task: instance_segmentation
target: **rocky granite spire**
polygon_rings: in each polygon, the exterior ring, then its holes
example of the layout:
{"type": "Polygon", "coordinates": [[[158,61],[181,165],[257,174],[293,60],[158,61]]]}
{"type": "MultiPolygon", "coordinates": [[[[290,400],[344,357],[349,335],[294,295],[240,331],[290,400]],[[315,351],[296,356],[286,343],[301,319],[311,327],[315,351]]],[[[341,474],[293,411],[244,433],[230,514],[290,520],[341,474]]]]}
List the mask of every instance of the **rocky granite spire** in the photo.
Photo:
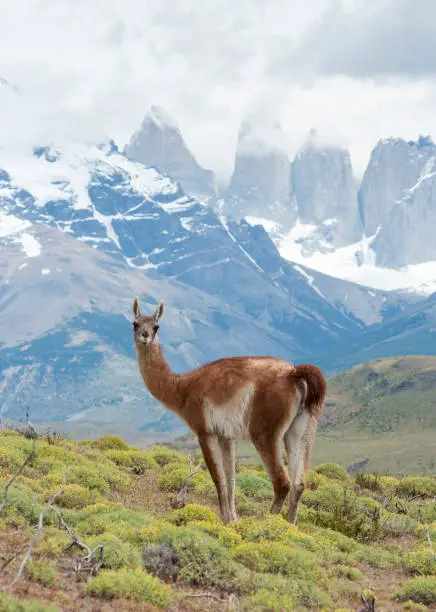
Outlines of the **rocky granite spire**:
{"type": "Polygon", "coordinates": [[[290,190],[290,162],[286,151],[284,137],[280,124],[258,116],[253,116],[243,121],[239,135],[234,170],[228,190],[226,201],[226,212],[236,218],[250,216],[273,220],[286,226],[291,227],[295,221],[296,217],[290,190]]]}
{"type": "Polygon", "coordinates": [[[292,184],[300,223],[314,225],[320,229],[320,238],[336,247],[352,243],[360,238],[362,232],[359,214],[356,184],[348,151],[340,148],[325,146],[319,143],[316,131],[312,130],[306,142],[297,154],[292,164],[292,184]]]}
{"type": "Polygon", "coordinates": [[[187,147],[179,128],[173,119],[160,107],[152,106],[145,117],[139,130],[133,134],[125,150],[126,157],[134,161],[138,161],[149,166],[153,166],[166,173],[172,178],[180,183],[185,191],[200,198],[209,198],[215,195],[215,181],[213,172],[201,167],[187,147]]]}

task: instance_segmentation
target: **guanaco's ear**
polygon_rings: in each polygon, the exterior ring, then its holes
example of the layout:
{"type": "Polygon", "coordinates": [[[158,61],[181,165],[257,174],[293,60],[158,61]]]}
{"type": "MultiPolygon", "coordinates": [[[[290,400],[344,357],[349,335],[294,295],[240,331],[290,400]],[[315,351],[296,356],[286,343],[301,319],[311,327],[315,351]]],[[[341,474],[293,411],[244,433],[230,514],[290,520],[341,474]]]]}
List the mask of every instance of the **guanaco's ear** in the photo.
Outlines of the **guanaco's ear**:
{"type": "Polygon", "coordinates": [[[161,300],[153,316],[156,321],[159,321],[163,315],[164,309],[164,304],[163,300],[161,300]]]}
{"type": "Polygon", "coordinates": [[[140,308],[139,301],[138,297],[135,297],[133,304],[133,309],[132,307],[133,313],[135,318],[138,318],[140,314],[140,308]]]}

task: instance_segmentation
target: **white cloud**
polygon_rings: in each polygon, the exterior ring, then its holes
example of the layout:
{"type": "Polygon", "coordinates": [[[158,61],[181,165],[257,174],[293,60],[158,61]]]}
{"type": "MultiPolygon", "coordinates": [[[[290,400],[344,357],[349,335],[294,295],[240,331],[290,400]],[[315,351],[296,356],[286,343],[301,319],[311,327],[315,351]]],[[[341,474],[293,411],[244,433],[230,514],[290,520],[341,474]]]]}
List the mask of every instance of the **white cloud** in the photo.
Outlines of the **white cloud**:
{"type": "MultiPolygon", "coordinates": [[[[349,145],[359,174],[377,138],[393,134],[413,138],[420,133],[436,132],[436,117],[433,112],[436,91],[431,69],[417,70],[418,65],[432,66],[433,59],[419,56],[427,47],[415,44],[414,68],[393,69],[387,44],[379,50],[388,71],[401,80],[379,79],[377,49],[367,47],[362,51],[368,55],[365,71],[359,63],[357,43],[353,46],[353,35],[363,23],[368,41],[381,32],[402,32],[407,39],[407,23],[391,23],[398,2],[405,6],[409,0],[368,0],[364,5],[358,0],[239,0],[216,0],[212,2],[156,0],[17,0],[3,4],[0,25],[0,76],[18,88],[18,93],[0,82],[0,146],[25,146],[52,141],[61,142],[72,138],[98,140],[109,134],[123,145],[141,121],[150,104],[162,105],[177,121],[199,162],[227,176],[231,170],[241,119],[265,106],[283,124],[290,155],[301,145],[309,129],[316,126],[324,139],[349,145]],[[334,64],[341,51],[346,52],[349,69],[334,64]],[[349,37],[341,29],[344,23],[353,23],[349,37]]],[[[427,31],[435,22],[432,0],[419,0],[428,10],[427,31]]],[[[399,53],[397,65],[405,64],[404,53],[399,53]]]]}

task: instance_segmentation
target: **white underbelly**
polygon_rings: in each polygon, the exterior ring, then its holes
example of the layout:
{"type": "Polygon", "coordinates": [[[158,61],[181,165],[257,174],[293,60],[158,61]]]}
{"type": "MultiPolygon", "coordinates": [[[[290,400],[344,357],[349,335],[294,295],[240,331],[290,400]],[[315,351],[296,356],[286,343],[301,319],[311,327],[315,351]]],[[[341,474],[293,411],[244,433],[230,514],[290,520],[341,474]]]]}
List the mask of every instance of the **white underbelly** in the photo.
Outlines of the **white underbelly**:
{"type": "Polygon", "coordinates": [[[206,425],[207,431],[212,434],[215,434],[221,437],[236,439],[249,439],[249,420],[251,408],[251,402],[254,392],[254,385],[248,385],[236,393],[231,400],[224,404],[217,406],[213,404],[206,398],[204,404],[206,425]]]}

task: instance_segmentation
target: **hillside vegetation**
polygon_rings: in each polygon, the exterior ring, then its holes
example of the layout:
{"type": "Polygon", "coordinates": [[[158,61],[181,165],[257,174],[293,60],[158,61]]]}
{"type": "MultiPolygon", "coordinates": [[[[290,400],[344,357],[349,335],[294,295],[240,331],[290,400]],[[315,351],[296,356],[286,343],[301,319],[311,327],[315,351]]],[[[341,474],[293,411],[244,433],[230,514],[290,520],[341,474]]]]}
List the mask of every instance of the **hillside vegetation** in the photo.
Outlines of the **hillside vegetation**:
{"type": "MultiPolygon", "coordinates": [[[[326,404],[313,455],[313,461],[317,463],[328,461],[339,462],[347,467],[362,463],[367,470],[383,473],[387,471],[399,476],[406,474],[434,474],[436,470],[435,440],[436,436],[436,357],[416,356],[407,356],[376,360],[353,368],[328,379],[326,404]]],[[[189,434],[172,443],[173,447],[184,452],[197,448],[197,441],[189,434]]],[[[238,457],[243,460],[257,460],[256,451],[250,443],[240,443],[238,449],[238,457]]]]}
{"type": "MultiPolygon", "coordinates": [[[[422,610],[436,605],[436,564],[429,542],[436,546],[435,478],[359,475],[351,479],[341,465],[323,464],[310,472],[307,491],[303,495],[297,526],[292,526],[281,516],[268,515],[272,487],[260,464],[237,464],[237,503],[240,521],[224,527],[218,517],[215,489],[199,457],[191,457],[192,465],[201,464],[191,480],[185,507],[174,510],[176,495],[182,488],[190,471],[188,458],[167,447],[155,446],[145,452],[130,446],[117,436],[105,436],[94,441],[76,442],[53,435],[35,440],[35,453],[7,491],[6,502],[0,516],[0,610],[7,612],[98,610],[247,610],[251,612],[271,610],[371,610],[373,596],[379,610],[422,610]],[[38,535],[21,577],[10,589],[34,534],[38,535]]],[[[33,441],[14,431],[0,432],[0,509],[5,487],[32,451],[33,441]]]]}

